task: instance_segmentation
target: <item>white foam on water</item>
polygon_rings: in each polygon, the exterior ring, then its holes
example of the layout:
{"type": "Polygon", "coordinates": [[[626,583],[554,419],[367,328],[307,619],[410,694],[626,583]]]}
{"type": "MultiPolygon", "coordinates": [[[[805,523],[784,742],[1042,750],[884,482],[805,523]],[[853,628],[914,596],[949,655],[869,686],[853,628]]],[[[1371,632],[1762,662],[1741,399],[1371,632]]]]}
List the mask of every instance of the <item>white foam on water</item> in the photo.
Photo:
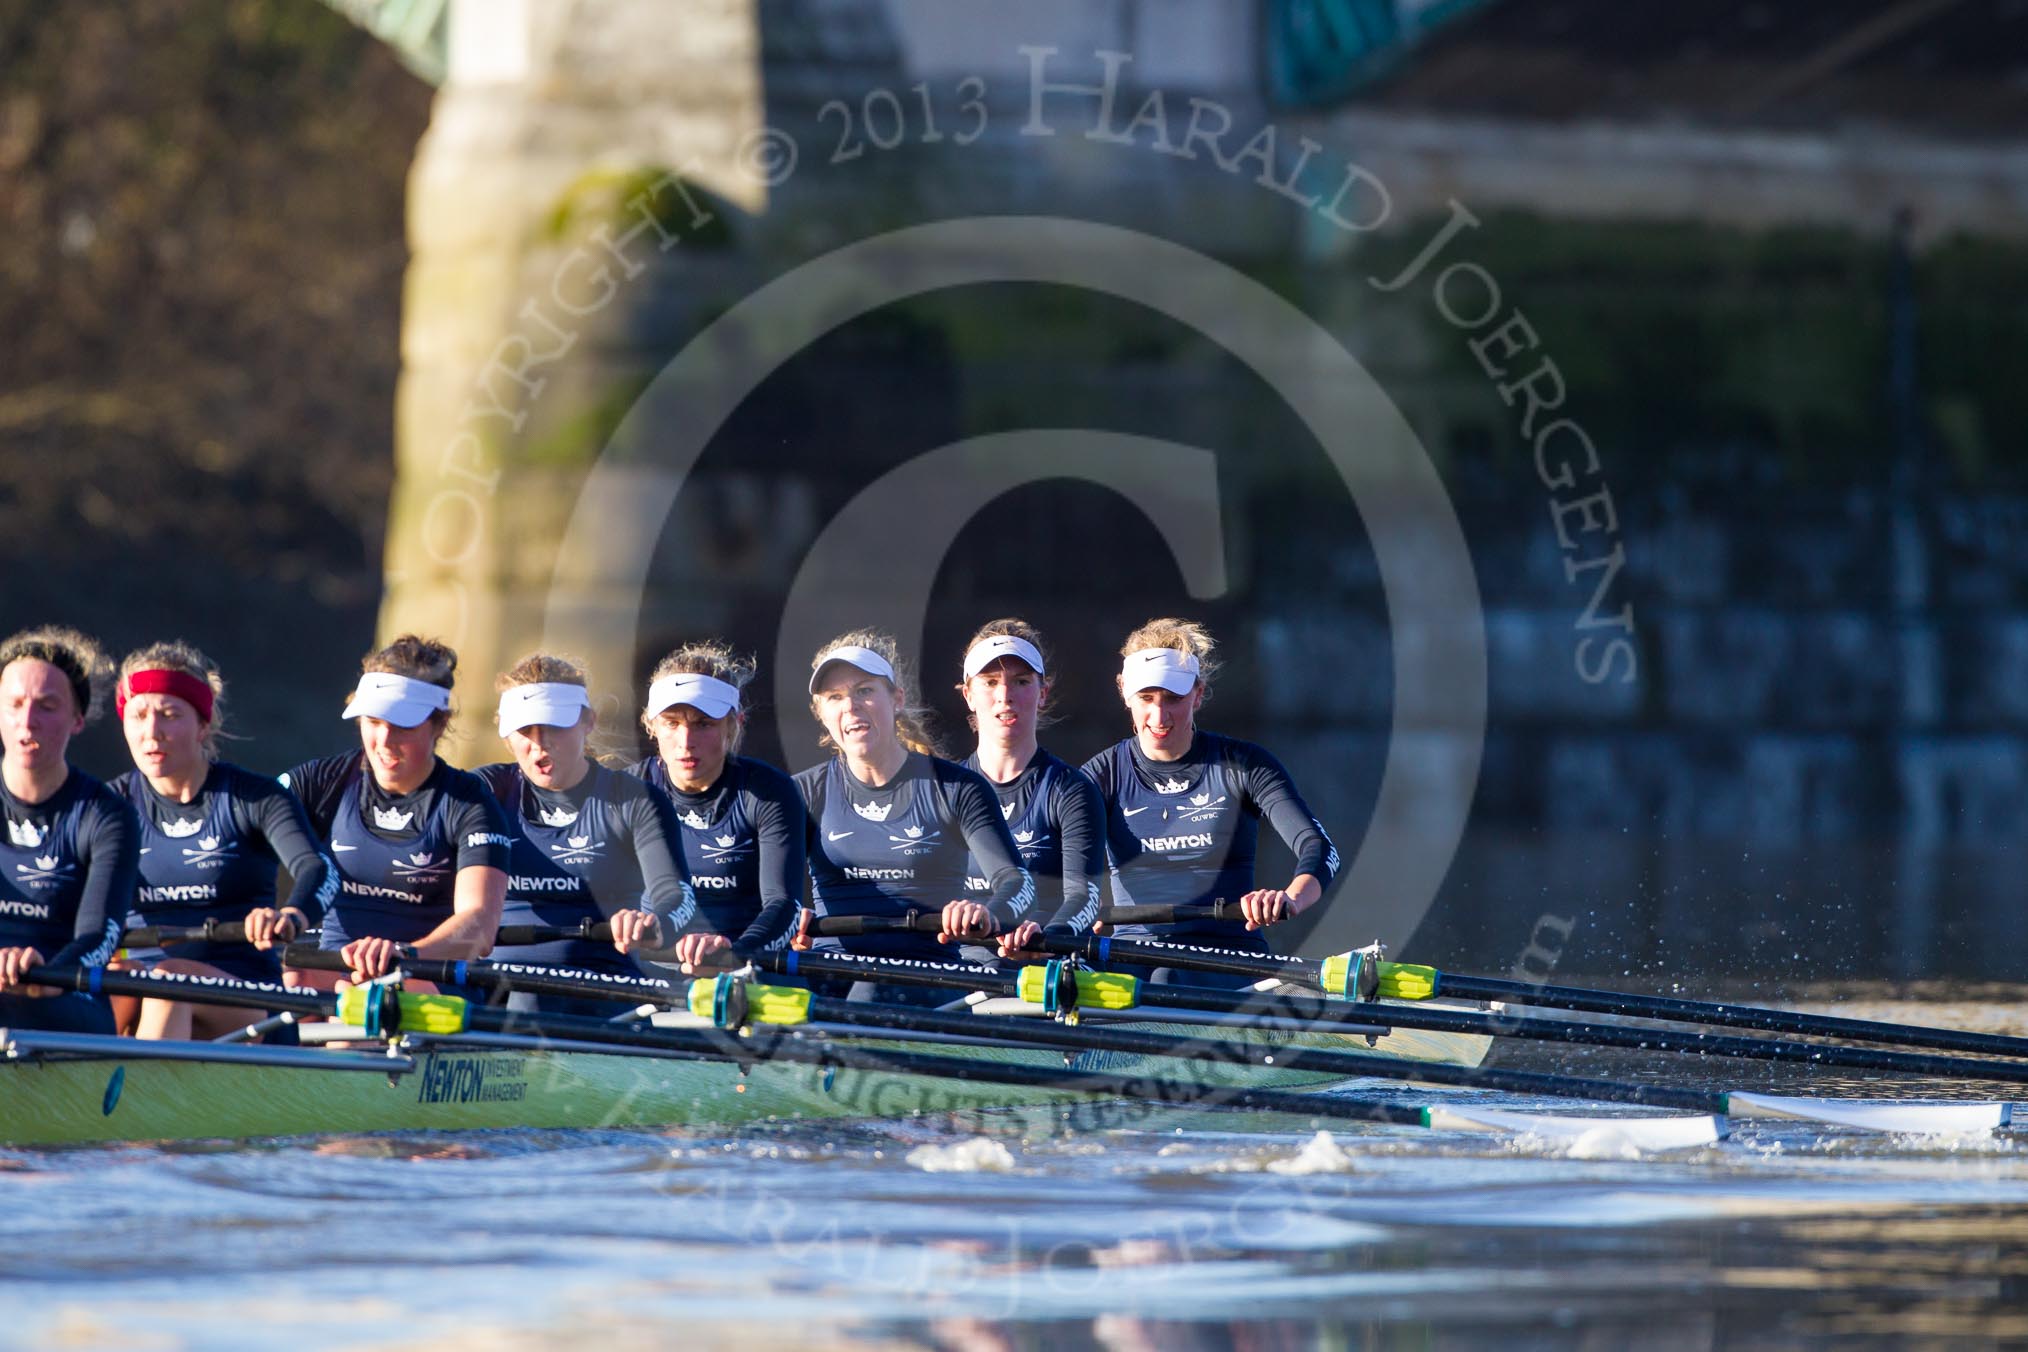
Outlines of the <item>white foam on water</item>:
{"type": "Polygon", "coordinates": [[[1296,1176],[1355,1172],[1353,1159],[1344,1152],[1330,1132],[1319,1130],[1294,1156],[1269,1162],[1266,1167],[1271,1173],[1296,1176]]]}
{"type": "Polygon", "coordinates": [[[926,1144],[912,1149],[906,1156],[906,1162],[926,1172],[937,1173],[1012,1173],[1017,1165],[1014,1157],[1004,1144],[990,1137],[973,1137],[962,1141],[942,1145],[926,1144]]]}

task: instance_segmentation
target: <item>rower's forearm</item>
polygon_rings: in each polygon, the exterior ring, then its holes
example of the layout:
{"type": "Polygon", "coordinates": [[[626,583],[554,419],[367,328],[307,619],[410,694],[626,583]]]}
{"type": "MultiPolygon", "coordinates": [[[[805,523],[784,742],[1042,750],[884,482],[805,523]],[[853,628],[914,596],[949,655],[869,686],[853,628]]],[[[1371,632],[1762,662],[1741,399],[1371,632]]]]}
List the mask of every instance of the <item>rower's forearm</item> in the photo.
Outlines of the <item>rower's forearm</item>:
{"type": "Polygon", "coordinates": [[[413,943],[418,957],[448,961],[470,960],[484,957],[492,951],[496,925],[489,923],[480,912],[455,915],[413,943]]]}
{"type": "Polygon", "coordinates": [[[1321,882],[1313,874],[1298,874],[1289,884],[1285,890],[1291,901],[1294,910],[1300,914],[1322,898],[1323,890],[1321,882]]]}

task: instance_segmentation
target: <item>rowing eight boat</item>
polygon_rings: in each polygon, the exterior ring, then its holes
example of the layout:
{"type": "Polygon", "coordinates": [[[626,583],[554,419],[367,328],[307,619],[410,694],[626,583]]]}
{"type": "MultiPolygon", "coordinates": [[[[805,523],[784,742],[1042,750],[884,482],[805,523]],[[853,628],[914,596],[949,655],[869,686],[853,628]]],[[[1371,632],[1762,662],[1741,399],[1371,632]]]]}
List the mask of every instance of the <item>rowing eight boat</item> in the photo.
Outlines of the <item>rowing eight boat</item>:
{"type": "MultiPolygon", "coordinates": [[[[407,1035],[385,1052],[183,1043],[148,1043],[109,1037],[0,1030],[0,1142],[19,1145],[441,1129],[726,1126],[776,1117],[891,1116],[919,1112],[1089,1101],[1088,1093],[1042,1085],[995,1085],[946,1077],[760,1060],[750,1063],[636,1054],[623,1047],[585,1050],[500,1034],[407,1035]]],[[[1339,1048],[1417,1061],[1476,1067],[1486,1056],[1491,1039],[1476,1035],[1376,1029],[1373,1037],[1257,1031],[1243,1036],[1261,1045],[1339,1048]]],[[[1160,1058],[1100,1050],[1073,1055],[982,1039],[957,1047],[969,1061],[1156,1078],[1177,1073],[1160,1058]]],[[[1190,1064],[1189,1082],[1219,1089],[1312,1089],[1343,1077],[1284,1067],[1207,1061],[1190,1064]]],[[[839,1032],[832,1040],[851,1048],[920,1051],[921,1038],[906,1043],[839,1032]]],[[[1185,1023],[1139,1022],[1118,1025],[1186,1039],[1205,1030],[1185,1023]]],[[[655,1017],[660,1027],[706,1029],[710,1022],[679,1012],[655,1017]]]]}

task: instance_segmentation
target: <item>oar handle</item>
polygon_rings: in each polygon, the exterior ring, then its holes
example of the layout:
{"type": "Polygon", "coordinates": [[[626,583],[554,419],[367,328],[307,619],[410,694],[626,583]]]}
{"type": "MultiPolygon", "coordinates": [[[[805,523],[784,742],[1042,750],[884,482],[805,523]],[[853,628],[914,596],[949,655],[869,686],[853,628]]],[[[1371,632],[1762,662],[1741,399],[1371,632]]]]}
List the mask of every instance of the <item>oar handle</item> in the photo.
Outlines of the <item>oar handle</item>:
{"type": "Polygon", "coordinates": [[[585,919],[573,926],[543,925],[503,925],[498,929],[495,942],[499,947],[515,947],[570,940],[579,940],[610,944],[613,938],[610,922],[585,919]]]}
{"type": "Polygon", "coordinates": [[[1214,897],[1211,902],[1182,905],[1137,905],[1115,906],[1102,919],[1113,925],[1132,924],[1178,924],[1209,921],[1218,922],[1244,921],[1245,917],[1239,902],[1214,897]]]}
{"type": "MultiPolygon", "coordinates": [[[[338,972],[348,972],[352,969],[339,950],[326,950],[309,943],[291,943],[284,949],[283,965],[299,970],[314,970],[338,972]]],[[[398,948],[398,961],[407,964],[414,960],[416,950],[405,945],[398,948]]]]}
{"type": "MultiPolygon", "coordinates": [[[[942,911],[912,909],[899,916],[820,916],[805,908],[799,922],[806,937],[854,937],[879,934],[912,933],[936,934],[943,931],[942,911]]],[[[1244,918],[1240,905],[1218,897],[1209,903],[1182,905],[1135,905],[1115,907],[1104,919],[1112,924],[1147,924],[1156,925],[1238,921],[1244,918]]]]}
{"type": "Polygon", "coordinates": [[[911,910],[900,916],[818,916],[815,911],[806,908],[799,915],[799,933],[804,937],[855,937],[880,934],[909,933],[937,934],[943,931],[942,912],[911,910]]]}
{"type": "Polygon", "coordinates": [[[247,942],[243,921],[224,921],[209,919],[199,926],[145,926],[127,930],[122,937],[122,946],[130,948],[149,948],[196,942],[247,942]]]}

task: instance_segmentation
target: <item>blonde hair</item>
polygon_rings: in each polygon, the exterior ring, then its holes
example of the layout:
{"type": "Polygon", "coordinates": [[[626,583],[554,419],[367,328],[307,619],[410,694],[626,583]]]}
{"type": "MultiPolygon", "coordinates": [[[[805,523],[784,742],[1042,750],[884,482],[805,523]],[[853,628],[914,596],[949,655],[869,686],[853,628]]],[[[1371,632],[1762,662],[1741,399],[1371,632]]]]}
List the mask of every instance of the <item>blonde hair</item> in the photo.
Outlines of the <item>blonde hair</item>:
{"type": "MultiPolygon", "coordinates": [[[[895,678],[887,681],[890,691],[907,696],[917,688],[913,673],[900,657],[898,644],[894,637],[880,630],[853,630],[837,636],[820,647],[811,660],[812,674],[817,671],[827,654],[840,647],[855,646],[871,650],[886,660],[895,671],[895,678]]],[[[930,714],[926,707],[903,702],[896,708],[896,730],[898,739],[910,750],[933,757],[940,754],[928,726],[930,714]]],[[[835,753],[839,750],[827,732],[820,737],[821,748],[835,753]]],[[[821,720],[818,702],[813,695],[810,710],[821,720]]]]}
{"type": "MultiPolygon", "coordinates": [[[[1055,657],[1038,629],[1019,617],[1005,617],[984,623],[964,645],[963,653],[969,653],[973,647],[990,638],[1004,636],[1022,639],[1033,646],[1041,657],[1047,672],[1039,673],[1042,684],[1042,697],[1037,710],[1037,728],[1054,721],[1048,717],[1053,700],[1054,675],[1055,657]]],[[[960,680],[958,688],[962,695],[970,683],[969,678],[960,680]]],[[[967,723],[976,730],[977,717],[967,712],[967,723]]]]}
{"type": "Polygon", "coordinates": [[[544,653],[534,653],[523,658],[507,671],[495,678],[495,693],[502,693],[520,686],[532,684],[566,684],[584,687],[589,685],[583,666],[570,658],[544,653]]]}
{"type": "MultiPolygon", "coordinates": [[[[380,673],[396,675],[453,690],[458,657],[454,650],[439,640],[422,637],[411,633],[399,636],[385,646],[366,655],[361,662],[361,674],[380,673]]],[[[433,724],[440,739],[455,716],[455,706],[444,710],[432,711],[428,721],[433,724]]],[[[348,704],[356,696],[356,689],[345,697],[348,704]]]]}
{"type": "Polygon", "coordinates": [[[0,644],[0,670],[19,660],[40,660],[56,667],[67,677],[78,714],[88,723],[97,717],[110,698],[114,670],[112,660],[97,641],[75,629],[62,626],[41,626],[17,632],[0,644]]]}
{"type": "MultiPolygon", "coordinates": [[[[650,685],[668,676],[690,674],[709,676],[732,686],[742,694],[739,704],[724,717],[733,721],[727,751],[736,752],[745,732],[745,689],[757,674],[757,663],[753,658],[740,655],[726,642],[715,638],[684,644],[666,655],[655,667],[649,677],[650,685]]],[[[640,719],[643,729],[653,738],[658,715],[650,716],[644,709],[640,719]]]]}
{"type": "Polygon", "coordinates": [[[181,639],[149,644],[127,655],[119,665],[116,693],[131,697],[129,682],[136,672],[151,670],[167,670],[179,672],[204,682],[211,690],[213,698],[212,714],[200,739],[200,744],[207,759],[215,759],[217,741],[222,736],[225,722],[225,686],[217,667],[202,651],[181,639]]]}
{"type": "Polygon", "coordinates": [[[1148,620],[1130,634],[1119,651],[1122,658],[1138,651],[1157,648],[1166,648],[1198,658],[1197,689],[1207,701],[1210,696],[1213,677],[1222,664],[1214,655],[1216,642],[1206,627],[1194,621],[1171,617],[1148,620]]]}

